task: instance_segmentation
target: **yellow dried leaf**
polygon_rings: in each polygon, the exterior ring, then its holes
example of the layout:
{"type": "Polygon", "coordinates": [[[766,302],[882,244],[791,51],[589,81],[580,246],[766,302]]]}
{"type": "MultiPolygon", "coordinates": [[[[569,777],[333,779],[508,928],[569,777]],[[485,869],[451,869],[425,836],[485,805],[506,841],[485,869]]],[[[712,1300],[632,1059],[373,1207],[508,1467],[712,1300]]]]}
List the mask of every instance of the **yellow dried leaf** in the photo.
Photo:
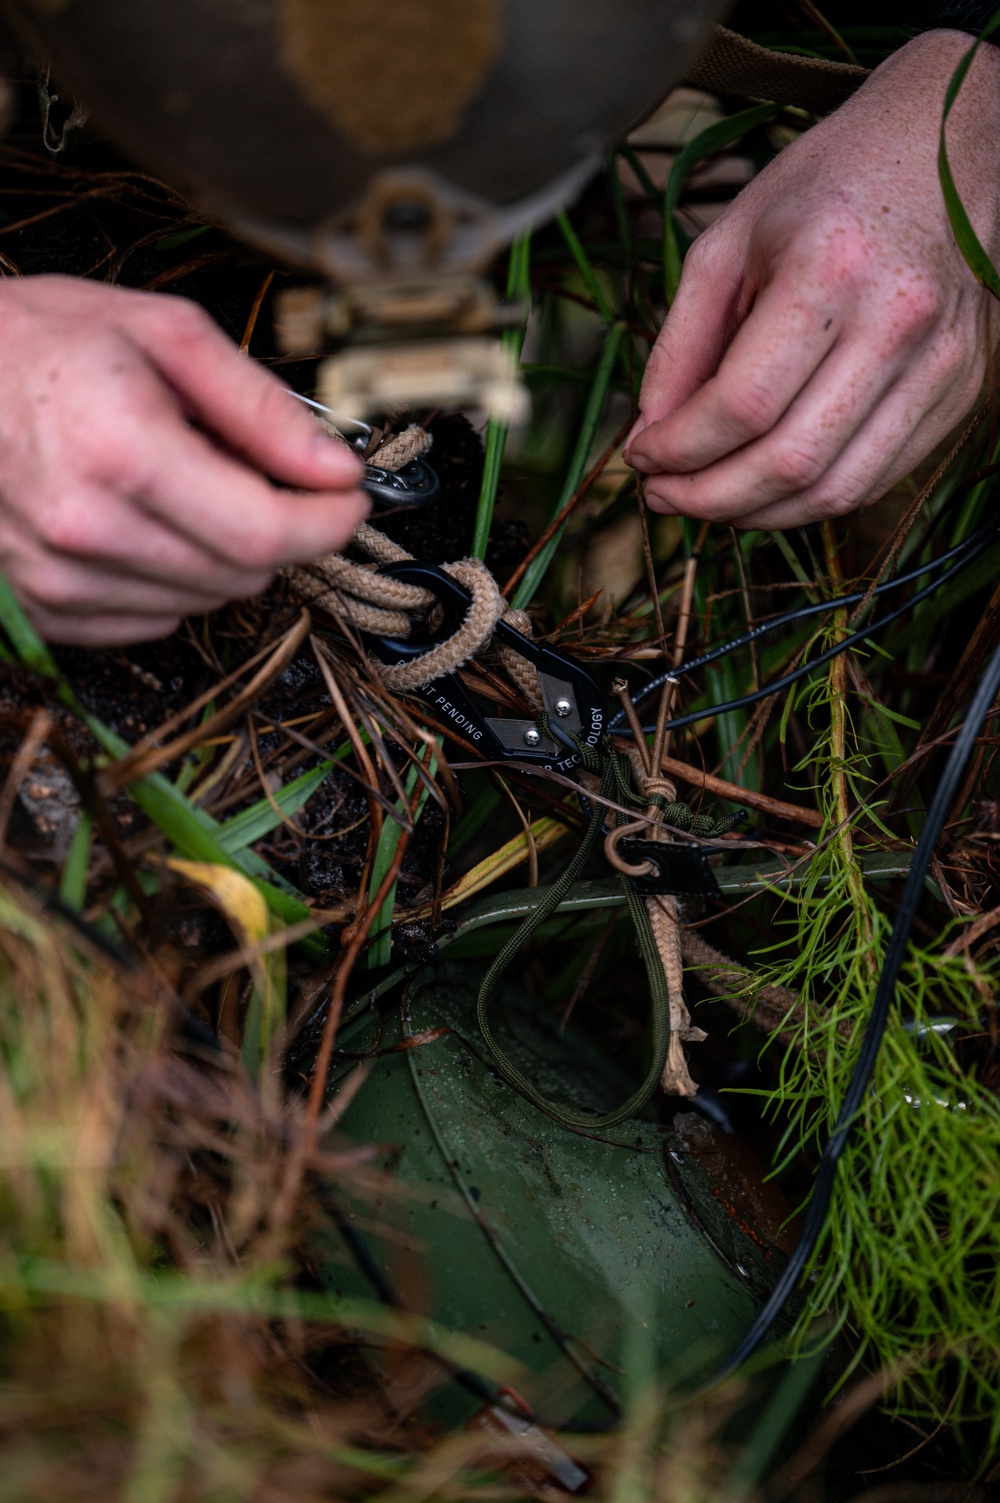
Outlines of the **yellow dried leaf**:
{"type": "Polygon", "coordinates": [[[244,943],[254,944],[267,937],[269,930],[268,909],[264,898],[255,885],[243,874],[224,865],[170,858],[167,864],[174,871],[208,893],[244,943]]]}
{"type": "MultiPolygon", "coordinates": [[[[530,848],[527,835],[521,832],[466,873],[443,895],[441,909],[448,909],[474,896],[530,858],[530,848]]],[[[566,833],[566,826],[548,816],[532,822],[530,826],[532,841],[536,851],[540,853],[551,846],[566,833]]],[[[430,915],[433,911],[430,904],[419,909],[399,915],[401,920],[413,921],[430,915]]]]}

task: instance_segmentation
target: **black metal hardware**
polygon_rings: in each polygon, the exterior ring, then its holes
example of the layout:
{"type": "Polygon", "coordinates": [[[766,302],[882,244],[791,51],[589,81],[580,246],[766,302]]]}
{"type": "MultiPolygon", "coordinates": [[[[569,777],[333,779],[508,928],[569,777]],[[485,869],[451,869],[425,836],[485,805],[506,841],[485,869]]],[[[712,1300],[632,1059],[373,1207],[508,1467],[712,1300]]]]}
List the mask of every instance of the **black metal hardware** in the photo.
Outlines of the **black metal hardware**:
{"type": "MultiPolygon", "coordinates": [[[[416,691],[461,738],[472,743],[490,760],[513,760],[566,773],[577,767],[580,759],[570,735],[595,748],[602,738],[608,717],[602,691],[588,672],[571,656],[545,644],[535,643],[507,623],[499,621],[494,636],[537,668],[550,721],[564,715],[566,731],[552,740],[539,732],[533,721],[503,719],[485,714],[456,674],[446,675],[416,691]]],[[[468,612],[472,598],[465,588],[437,566],[417,560],[384,566],[379,572],[404,582],[422,585],[436,595],[443,616],[435,631],[416,633],[404,640],[366,633],[366,640],[377,657],[388,666],[411,661],[453,636],[468,612]]]]}
{"type": "MultiPolygon", "coordinates": [[[[440,480],[436,470],[421,457],[416,459],[398,471],[390,471],[375,465],[365,465],[365,477],[359,485],[379,507],[422,507],[437,499],[440,493],[440,480]]],[[[359,420],[340,417],[327,405],[289,389],[289,395],[319,414],[328,432],[333,430],[363,458],[375,431],[371,425],[359,420]],[[349,434],[342,431],[345,426],[352,430],[349,434]]]]}
{"type": "Polygon", "coordinates": [[[422,458],[418,458],[398,471],[392,472],[376,466],[366,466],[365,477],[360,486],[379,507],[386,508],[401,506],[412,508],[425,506],[436,500],[440,493],[440,481],[436,471],[422,458]]]}
{"type": "Polygon", "coordinates": [[[668,843],[636,838],[625,838],[620,841],[617,848],[622,859],[633,866],[648,862],[654,866],[654,871],[645,876],[629,878],[635,891],[643,895],[671,895],[683,897],[722,898],[714,872],[708,862],[708,852],[701,847],[672,840],[668,843]]]}

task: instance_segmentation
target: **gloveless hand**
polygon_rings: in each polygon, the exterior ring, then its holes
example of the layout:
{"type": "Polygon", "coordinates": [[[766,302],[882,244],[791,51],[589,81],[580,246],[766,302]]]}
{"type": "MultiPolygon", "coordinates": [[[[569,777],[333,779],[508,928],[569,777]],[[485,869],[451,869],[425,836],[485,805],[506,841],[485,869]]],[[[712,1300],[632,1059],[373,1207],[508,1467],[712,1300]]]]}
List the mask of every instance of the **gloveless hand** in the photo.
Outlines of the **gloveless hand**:
{"type": "MultiPolygon", "coordinates": [[[[787,148],[749,185],[688,253],[678,294],[650,359],[640,396],[641,415],[625,450],[630,462],[647,476],[645,492],[652,510],[778,530],[849,511],[876,499],[913,468],[975,405],[995,337],[993,300],[971,275],[953,238],[937,174],[938,139],[945,89],[972,39],[956,31],[939,31],[917,38],[881,66],[850,101],[787,148]]],[[[947,140],[952,172],[980,239],[994,260],[1000,250],[1000,49],[983,46],[948,119],[947,140]]]]}
{"type": "Polygon", "coordinates": [[[0,283],[0,564],[38,630],[52,641],[101,646],[151,638],[170,632],[183,614],[213,610],[229,598],[251,596],[265,587],[276,568],[343,547],[370,507],[358,488],[362,464],[345,446],[327,437],[273,376],[243,357],[200,308],[176,297],[140,293],[63,277],[39,276],[0,283]]]}

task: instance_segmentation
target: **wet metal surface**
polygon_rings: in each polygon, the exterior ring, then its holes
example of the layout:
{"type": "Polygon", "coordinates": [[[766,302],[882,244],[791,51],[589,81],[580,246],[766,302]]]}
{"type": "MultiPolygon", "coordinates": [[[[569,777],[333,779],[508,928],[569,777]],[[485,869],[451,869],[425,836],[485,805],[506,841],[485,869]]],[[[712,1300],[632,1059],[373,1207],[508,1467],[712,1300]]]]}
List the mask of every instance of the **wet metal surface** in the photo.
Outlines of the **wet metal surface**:
{"type": "MultiPolygon", "coordinates": [[[[445,965],[412,985],[406,1029],[434,1039],[421,1047],[381,1057],[345,1119],[344,1130],[353,1139],[391,1144],[397,1175],[412,1195],[357,1210],[358,1220],[393,1227],[391,1237],[370,1236],[375,1254],[398,1281],[426,1289],[427,1313],[452,1328],[483,1338],[522,1360],[536,1376],[524,1396],[558,1420],[607,1419],[613,1414],[624,1362],[642,1350],[664,1375],[688,1383],[704,1376],[750,1325],[782,1260],[761,1231],[733,1209],[694,1155],[656,1123],[635,1120],[600,1140],[560,1128],[512,1092],[478,1057],[474,1017],[475,989],[466,970],[445,965]]],[[[503,1045],[546,1095],[603,1110],[623,1092],[618,1073],[587,1041],[565,1035],[529,1001],[509,990],[503,1009],[503,1045]]],[[[346,1294],[367,1292],[332,1241],[321,1266],[324,1283],[346,1294]]],[[[467,1399],[452,1387],[439,1395],[440,1416],[454,1422],[467,1399]]],[[[344,1046],[360,1051],[373,1024],[363,1019],[344,1046]]],[[[393,1017],[380,1039],[383,1051],[399,1036],[399,1021],[393,1017]]]]}

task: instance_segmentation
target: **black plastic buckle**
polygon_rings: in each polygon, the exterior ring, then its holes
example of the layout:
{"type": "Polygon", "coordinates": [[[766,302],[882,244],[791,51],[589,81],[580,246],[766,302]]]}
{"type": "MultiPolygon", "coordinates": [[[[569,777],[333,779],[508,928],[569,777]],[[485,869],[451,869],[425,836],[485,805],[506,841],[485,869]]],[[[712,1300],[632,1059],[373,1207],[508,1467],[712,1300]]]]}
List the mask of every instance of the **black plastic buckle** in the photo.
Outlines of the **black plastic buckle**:
{"type": "Polygon", "coordinates": [[[645,876],[630,878],[634,890],[643,895],[671,895],[683,897],[721,898],[722,894],[713,871],[708,862],[708,852],[701,847],[672,840],[668,843],[636,838],[624,838],[618,844],[618,852],[625,861],[636,866],[649,861],[654,867],[654,871],[645,876]]]}
{"type": "MultiPolygon", "coordinates": [[[[534,642],[501,620],[496,627],[494,637],[536,667],[548,720],[563,733],[553,740],[541,734],[533,721],[485,715],[456,674],[445,675],[416,692],[459,737],[474,744],[488,760],[514,760],[565,773],[576,767],[581,759],[570,738],[571,733],[589,746],[597,747],[604,733],[608,715],[602,692],[596,682],[574,658],[547,645],[534,642]]],[[[453,636],[468,612],[473,599],[463,586],[435,565],[416,560],[383,566],[378,572],[406,583],[419,584],[435,593],[442,610],[442,620],[436,631],[401,639],[365,633],[365,639],[380,661],[390,666],[420,658],[433,647],[453,636]]]]}

